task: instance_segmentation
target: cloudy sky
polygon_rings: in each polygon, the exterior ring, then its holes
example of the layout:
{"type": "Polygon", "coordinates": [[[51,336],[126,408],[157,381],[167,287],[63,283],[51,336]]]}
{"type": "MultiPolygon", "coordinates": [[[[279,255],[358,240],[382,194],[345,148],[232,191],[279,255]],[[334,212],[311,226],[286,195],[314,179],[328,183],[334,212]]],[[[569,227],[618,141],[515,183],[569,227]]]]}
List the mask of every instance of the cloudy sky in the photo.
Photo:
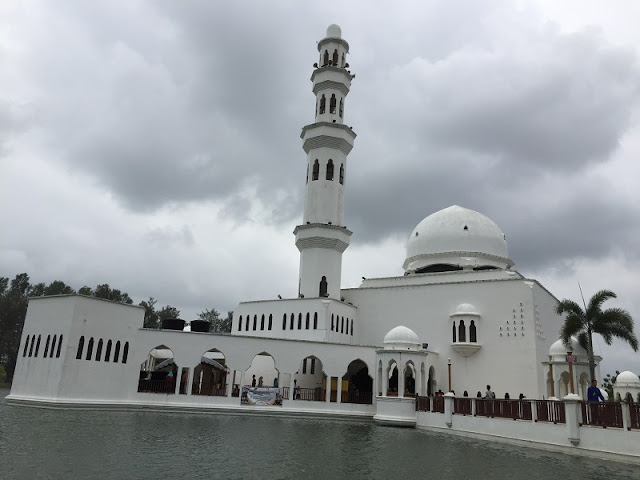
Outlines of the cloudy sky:
{"type": "MultiPolygon", "coordinates": [[[[616,291],[619,298],[610,304],[630,310],[640,334],[640,114],[640,4],[634,0],[607,2],[592,1],[432,0],[412,3],[348,2],[73,1],[13,1],[0,2],[0,276],[28,272],[33,282],[61,279],[76,288],[104,283],[128,292],[136,302],[151,296],[179,308],[188,320],[207,307],[228,311],[244,300],[296,295],[298,254],[291,231],[302,219],[306,162],[299,135],[302,126],[313,121],[314,100],[309,79],[317,55],[316,44],[331,23],[338,23],[351,48],[350,65],[356,77],[345,106],[345,121],[359,134],[349,160],[345,219],[354,234],[343,264],[343,287],[357,286],[361,277],[401,275],[408,234],[424,216],[456,203],[490,216],[504,231],[518,271],[541,282],[559,298],[579,299],[578,280],[587,296],[604,287],[616,291]]],[[[640,355],[621,342],[609,347],[597,340],[604,357],[603,373],[626,368],[640,372],[640,355]]]]}

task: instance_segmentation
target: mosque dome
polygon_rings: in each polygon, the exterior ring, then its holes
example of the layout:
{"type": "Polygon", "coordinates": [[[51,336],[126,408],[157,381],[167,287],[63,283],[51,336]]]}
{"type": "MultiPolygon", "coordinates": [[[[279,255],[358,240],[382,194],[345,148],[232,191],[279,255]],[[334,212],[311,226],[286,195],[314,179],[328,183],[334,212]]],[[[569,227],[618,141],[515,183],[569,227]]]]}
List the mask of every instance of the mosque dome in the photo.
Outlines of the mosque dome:
{"type": "Polygon", "coordinates": [[[412,330],[403,326],[397,326],[387,333],[384,338],[384,348],[394,350],[419,350],[421,346],[420,340],[417,334],[412,330]]]}
{"type": "Polygon", "coordinates": [[[617,375],[615,385],[618,387],[640,387],[640,379],[637,375],[630,371],[624,371],[617,375]]]}
{"type": "Polygon", "coordinates": [[[463,303],[458,305],[455,310],[450,316],[454,316],[455,315],[459,316],[463,315],[470,316],[480,316],[477,309],[471,304],[467,303],[463,303]]]}
{"type": "MultiPolygon", "coordinates": [[[[550,356],[561,356],[563,357],[567,355],[568,349],[563,343],[561,339],[559,339],[550,346],[549,353],[550,356]]],[[[576,337],[571,336],[571,350],[574,355],[580,355],[585,356],[589,353],[580,345],[576,337]]]]}
{"type": "Polygon", "coordinates": [[[508,251],[504,233],[500,229],[491,219],[475,211],[455,205],[429,215],[418,224],[411,234],[407,247],[407,257],[402,268],[409,273],[428,273],[467,269],[481,270],[496,269],[506,269],[514,263],[508,258],[508,251]]]}
{"type": "Polygon", "coordinates": [[[332,24],[327,28],[326,37],[329,38],[341,38],[341,28],[336,24],[332,24]]]}

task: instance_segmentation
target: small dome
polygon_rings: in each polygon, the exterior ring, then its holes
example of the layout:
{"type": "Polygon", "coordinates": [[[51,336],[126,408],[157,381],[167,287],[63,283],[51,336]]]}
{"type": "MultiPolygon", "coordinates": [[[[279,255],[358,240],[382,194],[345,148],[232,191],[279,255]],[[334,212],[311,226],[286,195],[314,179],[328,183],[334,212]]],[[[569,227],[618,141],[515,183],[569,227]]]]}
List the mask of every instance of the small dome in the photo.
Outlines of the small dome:
{"type": "Polygon", "coordinates": [[[326,37],[329,38],[341,38],[341,28],[336,24],[332,24],[327,28],[326,37]]]}
{"type": "Polygon", "coordinates": [[[455,310],[451,315],[451,316],[456,315],[472,315],[479,316],[479,314],[477,310],[472,304],[467,303],[463,303],[459,305],[458,305],[455,310]]]}
{"type": "MultiPolygon", "coordinates": [[[[559,356],[557,355],[565,356],[569,350],[567,348],[563,343],[561,339],[559,339],[551,345],[549,351],[549,355],[554,356],[559,356]]],[[[576,337],[571,337],[571,350],[573,354],[578,355],[587,355],[587,351],[581,347],[576,337]]]]}
{"type": "Polygon", "coordinates": [[[418,350],[421,346],[420,340],[416,333],[407,327],[401,326],[397,326],[387,333],[384,338],[384,345],[385,349],[400,350],[418,350]]]}
{"type": "Polygon", "coordinates": [[[616,380],[615,386],[622,387],[627,387],[631,386],[640,387],[640,379],[637,375],[630,371],[624,371],[617,375],[616,380]]]}
{"type": "Polygon", "coordinates": [[[513,263],[508,257],[508,251],[504,233],[500,229],[491,219],[475,211],[455,205],[429,215],[418,224],[412,232],[407,245],[407,257],[403,266],[406,271],[419,273],[431,266],[434,271],[438,271],[436,266],[447,265],[459,269],[466,267],[480,269],[490,268],[503,269],[510,267],[513,263]]]}

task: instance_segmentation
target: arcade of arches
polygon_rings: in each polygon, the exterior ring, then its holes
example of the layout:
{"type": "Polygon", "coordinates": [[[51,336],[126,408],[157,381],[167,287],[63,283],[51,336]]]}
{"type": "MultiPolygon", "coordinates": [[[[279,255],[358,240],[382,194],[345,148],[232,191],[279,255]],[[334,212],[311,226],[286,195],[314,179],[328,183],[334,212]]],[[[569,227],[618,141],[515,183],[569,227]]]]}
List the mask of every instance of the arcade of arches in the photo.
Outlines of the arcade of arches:
{"type": "Polygon", "coordinates": [[[212,348],[202,353],[199,364],[182,366],[175,363],[173,350],[168,345],[158,345],[150,350],[145,361],[141,365],[137,391],[147,393],[192,395],[226,397],[240,397],[243,387],[276,387],[281,389],[282,398],[286,400],[367,404],[373,404],[373,381],[366,363],[360,359],[355,359],[348,364],[343,372],[327,372],[321,358],[312,355],[302,359],[295,372],[285,373],[278,370],[274,357],[267,352],[261,352],[255,355],[250,365],[245,369],[234,369],[229,365],[223,352],[216,348],[212,348]]]}

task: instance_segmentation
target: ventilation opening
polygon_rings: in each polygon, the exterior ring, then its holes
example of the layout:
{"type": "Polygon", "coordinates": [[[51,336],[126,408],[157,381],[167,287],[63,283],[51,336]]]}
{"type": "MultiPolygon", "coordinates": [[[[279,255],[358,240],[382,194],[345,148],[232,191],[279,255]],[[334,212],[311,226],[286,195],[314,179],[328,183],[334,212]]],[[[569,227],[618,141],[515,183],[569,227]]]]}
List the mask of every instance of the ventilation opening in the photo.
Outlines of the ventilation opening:
{"type": "Polygon", "coordinates": [[[481,266],[477,267],[474,267],[473,270],[476,271],[496,270],[499,270],[499,268],[494,266],[481,266]]]}
{"type": "Polygon", "coordinates": [[[469,230],[467,225],[465,225],[463,229],[463,230],[468,231],[469,230]]]}
{"type": "Polygon", "coordinates": [[[463,270],[461,266],[456,265],[444,264],[436,264],[434,265],[430,265],[417,270],[416,269],[416,273],[436,273],[454,271],[459,271],[463,270]]]}

